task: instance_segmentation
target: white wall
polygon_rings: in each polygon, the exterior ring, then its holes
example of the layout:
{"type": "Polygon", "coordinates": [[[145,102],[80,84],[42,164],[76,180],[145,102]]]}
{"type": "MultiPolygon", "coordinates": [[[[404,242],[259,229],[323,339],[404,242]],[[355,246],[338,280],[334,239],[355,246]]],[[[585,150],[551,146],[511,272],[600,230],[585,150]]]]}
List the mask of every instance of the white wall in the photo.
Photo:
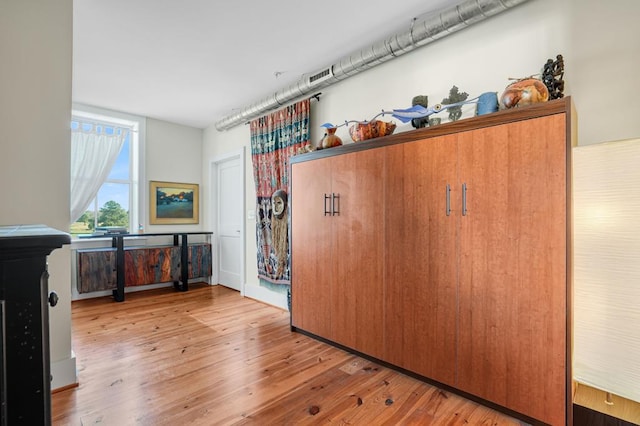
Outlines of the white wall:
{"type": "MultiPolygon", "coordinates": [[[[410,107],[413,95],[428,94],[430,106],[448,97],[449,90],[454,84],[473,97],[488,91],[502,92],[512,78],[524,77],[540,72],[546,60],[562,53],[565,59],[565,94],[572,96],[578,115],[578,143],[582,145],[608,140],[638,137],[640,133],[640,103],[634,101],[635,72],[640,66],[640,26],[635,21],[640,14],[640,2],[632,0],[613,0],[606,2],[595,0],[532,0],[511,10],[322,90],[321,102],[312,101],[312,138],[315,143],[323,136],[319,125],[328,121],[338,125],[346,120],[369,119],[383,109],[410,107]]],[[[224,132],[218,132],[213,125],[204,131],[204,160],[244,146],[249,150],[249,126],[241,125],[224,132]]],[[[254,221],[247,221],[247,286],[258,286],[255,262],[255,237],[250,231],[256,227],[254,221]]],[[[250,156],[247,156],[247,209],[254,209],[255,195],[250,156]]],[[[345,127],[337,132],[344,142],[351,142],[345,127]]],[[[463,117],[473,115],[473,105],[463,108],[463,117]]],[[[412,129],[410,124],[398,125],[396,133],[412,129]]],[[[438,115],[446,120],[446,113],[438,115]]]]}
{"type": "MultiPolygon", "coordinates": [[[[247,125],[240,125],[222,133],[216,132],[214,125],[205,130],[203,136],[202,156],[203,160],[203,171],[207,176],[203,181],[203,194],[210,194],[211,190],[208,179],[208,175],[211,160],[228,153],[238,151],[242,146],[246,147],[245,164],[246,175],[245,182],[245,205],[247,210],[255,210],[256,201],[253,174],[253,168],[251,157],[251,151],[249,143],[249,129],[247,125]],[[206,143],[213,140],[217,141],[214,143],[206,143]]],[[[255,220],[248,220],[246,211],[244,215],[246,233],[245,237],[245,258],[246,266],[244,275],[249,285],[254,288],[245,288],[245,295],[253,295],[258,288],[256,255],[257,251],[255,232],[255,220]]],[[[204,218],[206,230],[213,230],[215,225],[212,221],[212,214],[207,214],[204,218]]],[[[207,196],[204,208],[204,212],[211,212],[213,208],[209,203],[211,199],[207,196]]],[[[278,305],[268,297],[264,297],[262,301],[278,305]]]]}
{"type": "Polygon", "coordinates": [[[600,142],[637,138],[640,134],[640,105],[635,96],[634,87],[640,67],[640,3],[636,0],[572,0],[574,5],[567,21],[570,29],[570,80],[575,104],[578,110],[579,120],[579,145],[587,145],[600,142]]]}
{"type": "Polygon", "coordinates": [[[145,232],[175,232],[184,231],[193,232],[205,230],[210,230],[203,226],[203,210],[202,201],[204,197],[201,182],[204,173],[202,167],[201,159],[203,131],[199,129],[147,118],[145,157],[145,167],[146,181],[141,184],[145,187],[146,198],[143,202],[146,212],[141,215],[144,220],[145,232]],[[200,206],[199,210],[200,218],[198,225],[149,225],[149,181],[163,181],[183,183],[195,183],[200,185],[200,206]]]}
{"type": "MultiPolygon", "coordinates": [[[[5,195],[0,206],[0,224],[42,224],[68,232],[69,220],[70,124],[71,110],[72,7],[72,0],[61,0],[54,2],[43,0],[3,0],[0,4],[0,98],[0,179],[3,185],[5,195]]],[[[70,253],[68,247],[54,251],[48,260],[50,277],[48,289],[56,291],[60,298],[57,306],[50,309],[50,335],[53,387],[63,386],[75,382],[75,362],[71,349],[70,278],[70,253]]]]}

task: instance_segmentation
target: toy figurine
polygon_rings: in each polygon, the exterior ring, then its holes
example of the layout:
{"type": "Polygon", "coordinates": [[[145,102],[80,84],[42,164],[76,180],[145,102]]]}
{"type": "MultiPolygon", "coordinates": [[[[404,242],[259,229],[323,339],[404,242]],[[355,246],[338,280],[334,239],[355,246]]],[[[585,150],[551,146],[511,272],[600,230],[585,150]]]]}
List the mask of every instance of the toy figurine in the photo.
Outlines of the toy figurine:
{"type": "Polygon", "coordinates": [[[326,131],[324,136],[318,144],[317,149],[324,149],[342,145],[342,139],[335,134],[337,127],[332,126],[328,123],[324,123],[321,127],[325,127],[326,131]]]}
{"type": "Polygon", "coordinates": [[[564,63],[563,56],[559,54],[556,58],[556,60],[548,59],[543,68],[542,79],[549,92],[549,99],[559,99],[564,97],[564,82],[563,78],[564,74],[564,63]]]}

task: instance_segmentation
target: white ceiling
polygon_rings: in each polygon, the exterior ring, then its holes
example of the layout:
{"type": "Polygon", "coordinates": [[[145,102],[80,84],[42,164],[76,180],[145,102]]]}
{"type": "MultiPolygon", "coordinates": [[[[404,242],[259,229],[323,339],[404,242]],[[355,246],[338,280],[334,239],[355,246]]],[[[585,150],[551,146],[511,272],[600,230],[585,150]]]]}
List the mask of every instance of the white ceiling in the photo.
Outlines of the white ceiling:
{"type": "Polygon", "coordinates": [[[313,73],[352,52],[375,43],[394,33],[408,31],[413,18],[456,4],[460,0],[397,0],[392,2],[381,0],[325,0],[318,2],[287,0],[262,1],[250,0],[74,0],[73,33],[73,102],[135,114],[195,127],[204,128],[299,80],[303,74],[313,73]]]}

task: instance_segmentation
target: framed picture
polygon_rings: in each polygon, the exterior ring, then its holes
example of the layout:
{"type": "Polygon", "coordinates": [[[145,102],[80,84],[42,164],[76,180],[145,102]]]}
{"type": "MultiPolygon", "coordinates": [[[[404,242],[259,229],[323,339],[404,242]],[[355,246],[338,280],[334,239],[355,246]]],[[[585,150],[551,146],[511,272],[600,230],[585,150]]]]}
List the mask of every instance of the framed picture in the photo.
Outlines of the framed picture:
{"type": "Polygon", "coordinates": [[[150,181],[150,224],[154,225],[169,224],[199,224],[199,188],[198,184],[181,183],[154,181],[150,181]]]}

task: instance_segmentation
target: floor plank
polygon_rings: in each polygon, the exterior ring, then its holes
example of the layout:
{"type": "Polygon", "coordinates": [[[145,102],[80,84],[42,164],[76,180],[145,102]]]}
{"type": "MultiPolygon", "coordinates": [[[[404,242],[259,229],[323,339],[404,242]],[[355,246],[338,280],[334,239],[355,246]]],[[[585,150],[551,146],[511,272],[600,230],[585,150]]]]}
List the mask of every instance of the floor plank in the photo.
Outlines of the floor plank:
{"type": "Polygon", "coordinates": [[[72,305],[73,345],[77,358],[79,386],[53,394],[53,425],[216,425],[249,424],[272,425],[325,424],[379,425],[523,425],[520,421],[304,335],[290,331],[288,312],[240,296],[238,292],[219,286],[192,284],[188,292],[175,292],[172,287],[128,294],[125,303],[115,303],[109,297],[74,301],[72,305]]]}

